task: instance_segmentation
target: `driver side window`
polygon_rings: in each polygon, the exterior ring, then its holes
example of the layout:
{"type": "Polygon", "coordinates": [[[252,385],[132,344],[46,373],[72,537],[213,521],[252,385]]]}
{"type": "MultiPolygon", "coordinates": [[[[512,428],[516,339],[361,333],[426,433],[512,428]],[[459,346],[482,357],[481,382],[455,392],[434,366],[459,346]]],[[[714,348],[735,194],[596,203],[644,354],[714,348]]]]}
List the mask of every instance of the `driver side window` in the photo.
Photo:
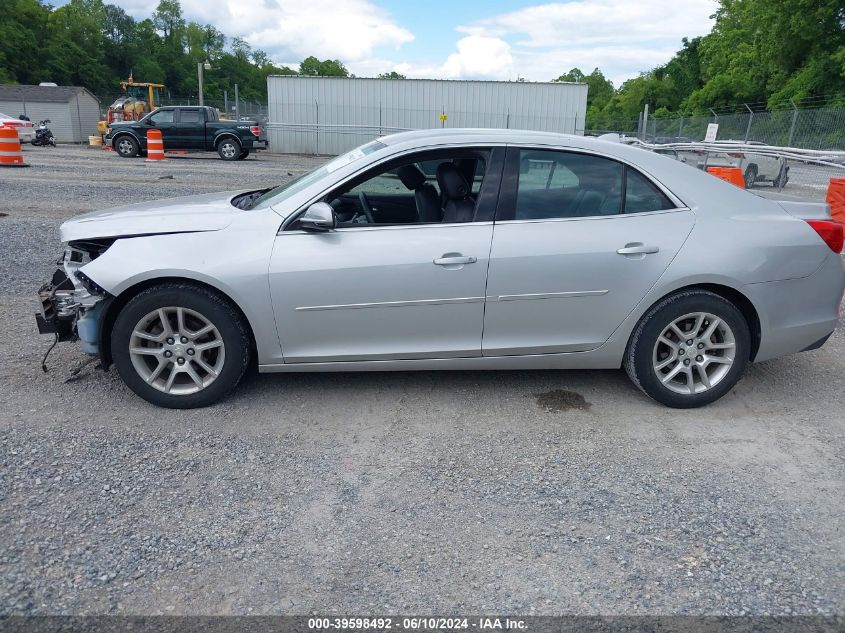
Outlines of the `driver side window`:
{"type": "Polygon", "coordinates": [[[325,199],[335,210],[339,227],[470,222],[474,220],[479,194],[484,176],[487,156],[484,151],[452,152],[446,153],[426,153],[407,157],[400,161],[393,161],[330,193],[325,199]]]}
{"type": "Polygon", "coordinates": [[[174,118],[175,110],[160,110],[150,115],[150,120],[157,125],[174,122],[174,118]]]}

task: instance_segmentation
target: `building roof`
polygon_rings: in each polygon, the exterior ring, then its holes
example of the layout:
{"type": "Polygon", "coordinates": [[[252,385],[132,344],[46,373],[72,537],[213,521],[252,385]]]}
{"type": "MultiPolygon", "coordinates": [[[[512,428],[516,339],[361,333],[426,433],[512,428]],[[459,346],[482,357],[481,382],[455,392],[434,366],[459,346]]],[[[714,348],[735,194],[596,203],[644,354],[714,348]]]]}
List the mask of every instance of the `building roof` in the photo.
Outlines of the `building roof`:
{"type": "Polygon", "coordinates": [[[40,102],[66,103],[76,98],[79,93],[86,93],[96,99],[92,93],[83,87],[69,86],[43,86],[8,84],[0,84],[0,101],[18,101],[35,103],[40,102]]]}

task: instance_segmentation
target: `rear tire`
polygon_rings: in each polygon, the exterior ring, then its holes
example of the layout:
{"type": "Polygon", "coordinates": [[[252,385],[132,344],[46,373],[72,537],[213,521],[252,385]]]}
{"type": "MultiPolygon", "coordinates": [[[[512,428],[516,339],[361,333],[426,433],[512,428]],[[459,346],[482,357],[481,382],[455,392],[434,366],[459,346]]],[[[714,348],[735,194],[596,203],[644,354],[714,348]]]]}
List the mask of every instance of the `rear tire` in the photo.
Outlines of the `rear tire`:
{"type": "Polygon", "coordinates": [[[789,179],[788,174],[789,169],[786,165],[782,165],[780,169],[777,177],[773,180],[772,184],[774,188],[782,189],[787,183],[789,179]]]}
{"type": "Polygon", "coordinates": [[[129,301],[118,314],[111,333],[111,346],[114,365],[127,386],[142,398],[155,405],[170,408],[191,408],[204,407],[220,401],[238,385],[250,362],[250,339],[247,327],[240,313],[226,298],[211,290],[186,283],[173,282],[159,285],[143,291],[129,301]]]}
{"type": "Polygon", "coordinates": [[[242,160],[247,158],[250,154],[250,150],[246,149],[241,152],[241,153],[238,159],[238,160],[242,160]]]}
{"type": "Polygon", "coordinates": [[[746,169],[744,174],[744,178],[745,184],[746,189],[751,189],[754,185],[756,181],[758,173],[758,169],[756,165],[749,165],[746,169]]]}
{"type": "Polygon", "coordinates": [[[644,315],[633,332],[623,363],[624,368],[635,385],[654,400],[673,408],[693,408],[710,404],[731,390],[742,376],[750,357],[750,334],[748,325],[742,313],[731,303],[719,295],[705,290],[695,289],[677,293],[662,300],[644,315]]]}
{"type": "Polygon", "coordinates": [[[236,140],[232,138],[224,138],[217,144],[217,151],[220,157],[224,160],[231,161],[238,160],[242,152],[241,144],[236,140]]]}

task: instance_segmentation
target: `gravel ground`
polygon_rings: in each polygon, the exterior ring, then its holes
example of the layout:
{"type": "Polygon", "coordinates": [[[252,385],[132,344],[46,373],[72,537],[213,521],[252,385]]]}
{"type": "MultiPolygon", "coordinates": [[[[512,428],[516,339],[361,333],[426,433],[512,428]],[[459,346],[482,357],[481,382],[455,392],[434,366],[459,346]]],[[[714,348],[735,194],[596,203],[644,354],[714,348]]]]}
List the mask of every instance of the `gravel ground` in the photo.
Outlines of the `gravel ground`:
{"type": "Polygon", "coordinates": [[[275,183],[318,163],[316,158],[260,155],[232,165],[203,155],[151,166],[82,147],[26,151],[31,168],[0,170],[0,270],[0,429],[0,614],[304,614],[312,612],[366,615],[391,613],[646,614],[841,614],[845,605],[845,540],[842,533],[845,432],[845,335],[839,329],[823,349],[753,366],[735,391],[705,410],[679,411],[662,408],[638,393],[620,371],[483,372],[252,376],[230,400],[202,411],[166,411],[141,402],[110,373],[88,367],[72,378],[70,371],[85,359],[73,344],[59,345],[45,375],[38,366],[50,340],[35,333],[33,294],[58,252],[55,228],[64,217],[117,202],[275,183]]]}

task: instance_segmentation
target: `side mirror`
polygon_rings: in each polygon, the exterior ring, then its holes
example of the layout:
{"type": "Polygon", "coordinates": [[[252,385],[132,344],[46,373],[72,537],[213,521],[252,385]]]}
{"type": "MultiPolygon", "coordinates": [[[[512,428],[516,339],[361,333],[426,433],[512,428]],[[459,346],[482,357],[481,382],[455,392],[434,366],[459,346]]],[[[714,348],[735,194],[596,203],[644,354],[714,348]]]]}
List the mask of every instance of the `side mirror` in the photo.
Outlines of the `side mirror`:
{"type": "Polygon", "coordinates": [[[155,121],[151,118],[148,118],[143,122],[150,126],[155,127],[156,127],[156,125],[155,121]]]}
{"type": "Polygon", "coordinates": [[[298,220],[299,228],[308,231],[313,231],[324,232],[333,230],[337,225],[337,218],[333,208],[328,204],[324,202],[316,202],[310,206],[298,220]]]}

